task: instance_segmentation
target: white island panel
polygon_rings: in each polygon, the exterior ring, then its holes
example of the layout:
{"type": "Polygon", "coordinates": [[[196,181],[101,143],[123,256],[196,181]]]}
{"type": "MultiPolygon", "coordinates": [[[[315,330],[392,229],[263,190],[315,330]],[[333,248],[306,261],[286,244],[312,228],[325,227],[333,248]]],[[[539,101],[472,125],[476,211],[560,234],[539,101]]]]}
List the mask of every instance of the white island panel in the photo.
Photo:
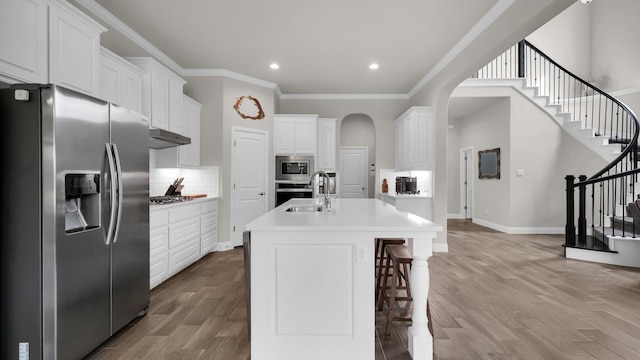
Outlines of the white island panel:
{"type": "Polygon", "coordinates": [[[354,306],[352,289],[354,284],[354,268],[351,262],[353,258],[353,246],[349,245],[274,245],[274,256],[276,260],[275,284],[276,331],[277,335],[320,335],[353,336],[353,322],[354,306]],[[315,303],[319,298],[324,300],[325,307],[333,310],[329,312],[309,309],[309,304],[315,303]],[[302,272],[291,270],[308,268],[309,272],[302,277],[302,272]],[[327,293],[327,288],[333,291],[327,293]]]}
{"type": "Polygon", "coordinates": [[[251,336],[252,360],[270,359],[290,360],[297,359],[375,359],[375,321],[373,267],[373,254],[368,262],[357,262],[355,251],[357,244],[369,244],[370,240],[357,234],[346,234],[342,232],[303,233],[297,232],[280,233],[274,238],[272,234],[258,231],[251,234],[251,282],[252,286],[251,305],[251,336]]]}
{"type": "Polygon", "coordinates": [[[330,359],[334,360],[375,359],[374,257],[373,252],[374,239],[378,237],[406,237],[414,258],[411,276],[414,301],[413,323],[408,335],[410,352],[415,359],[432,359],[433,340],[428,330],[426,312],[429,278],[427,259],[432,255],[432,241],[441,226],[376,199],[334,199],[331,211],[293,213],[284,211],[290,206],[311,204],[316,199],[293,199],[246,225],[245,230],[251,231],[251,352],[253,360],[272,359],[330,359]]]}

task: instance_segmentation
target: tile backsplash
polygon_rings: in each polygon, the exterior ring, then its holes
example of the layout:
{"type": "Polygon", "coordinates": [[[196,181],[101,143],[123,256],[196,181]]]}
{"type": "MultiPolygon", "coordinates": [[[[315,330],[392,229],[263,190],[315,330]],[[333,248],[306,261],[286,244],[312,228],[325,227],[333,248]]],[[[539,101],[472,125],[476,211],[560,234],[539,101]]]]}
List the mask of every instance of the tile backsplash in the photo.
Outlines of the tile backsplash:
{"type": "Polygon", "coordinates": [[[150,196],[155,196],[164,195],[170,185],[178,178],[184,177],[182,194],[207,194],[208,197],[219,197],[219,166],[203,166],[196,168],[156,168],[156,152],[150,151],[150,161],[149,184],[150,196]]]}
{"type": "Polygon", "coordinates": [[[219,167],[215,166],[204,166],[192,169],[184,168],[150,168],[150,196],[164,195],[169,186],[173,183],[176,178],[184,177],[182,194],[207,194],[208,197],[219,197],[219,167]]]}

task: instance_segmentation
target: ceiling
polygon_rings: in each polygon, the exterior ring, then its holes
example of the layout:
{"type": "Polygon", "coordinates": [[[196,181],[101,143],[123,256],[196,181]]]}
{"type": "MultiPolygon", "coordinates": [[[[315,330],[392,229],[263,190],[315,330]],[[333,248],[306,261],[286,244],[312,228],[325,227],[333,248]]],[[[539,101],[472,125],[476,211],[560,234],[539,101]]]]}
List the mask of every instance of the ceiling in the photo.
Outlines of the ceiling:
{"type": "Polygon", "coordinates": [[[123,57],[152,56],[181,76],[226,76],[273,88],[280,98],[308,98],[332,96],[339,98],[394,98],[409,99],[427,83],[470,73],[531,32],[570,5],[573,0],[325,0],[68,0],[103,24],[109,30],[101,35],[101,44],[123,57]],[[268,66],[275,62],[281,66],[274,71],[268,66]],[[380,64],[377,70],[368,69],[373,62],[380,64]]]}
{"type": "Polygon", "coordinates": [[[102,34],[102,42],[108,48],[122,56],[149,56],[149,48],[130,40],[118,29],[96,14],[96,8],[103,8],[171,60],[158,59],[180,74],[184,69],[193,74],[225,71],[246,76],[275,85],[284,94],[407,94],[472,28],[499,0],[407,0],[395,1],[373,0],[226,0],[72,0],[82,9],[96,17],[110,30],[102,34]],[[281,67],[277,70],[271,70],[269,64],[276,61],[281,67]],[[369,66],[373,62],[379,63],[379,69],[370,71],[369,66]]]}

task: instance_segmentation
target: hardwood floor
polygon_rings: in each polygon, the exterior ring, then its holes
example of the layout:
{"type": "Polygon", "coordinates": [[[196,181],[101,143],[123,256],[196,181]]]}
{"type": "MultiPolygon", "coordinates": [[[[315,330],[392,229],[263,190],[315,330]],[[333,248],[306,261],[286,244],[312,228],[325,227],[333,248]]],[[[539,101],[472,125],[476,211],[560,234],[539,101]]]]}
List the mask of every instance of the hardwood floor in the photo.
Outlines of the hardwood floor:
{"type": "MultiPolygon", "coordinates": [[[[569,360],[640,359],[640,270],[569,260],[562,257],[562,235],[507,235],[461,220],[450,220],[449,225],[449,253],[435,253],[429,262],[431,274],[430,303],[434,329],[434,360],[500,359],[569,360]]],[[[128,326],[87,358],[96,360],[161,359],[203,360],[208,359],[250,359],[246,327],[242,248],[231,251],[210,254],[152,291],[149,313],[128,326]]],[[[406,324],[398,323],[389,337],[377,336],[376,360],[390,359],[399,360],[410,359],[406,349],[406,324]]],[[[376,314],[377,333],[382,335],[384,314],[376,314]]]]}

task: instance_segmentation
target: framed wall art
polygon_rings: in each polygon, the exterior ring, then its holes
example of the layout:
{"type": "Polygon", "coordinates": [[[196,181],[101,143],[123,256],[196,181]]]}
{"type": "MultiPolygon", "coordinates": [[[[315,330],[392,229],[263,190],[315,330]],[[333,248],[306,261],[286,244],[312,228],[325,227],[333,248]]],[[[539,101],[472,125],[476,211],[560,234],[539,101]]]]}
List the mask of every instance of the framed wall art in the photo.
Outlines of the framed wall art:
{"type": "Polygon", "coordinates": [[[265,114],[258,99],[252,96],[240,96],[236,101],[233,107],[236,111],[243,119],[260,120],[264,118],[265,114]],[[248,101],[243,103],[244,100],[248,100],[248,101]]]}
{"type": "Polygon", "coordinates": [[[479,179],[500,179],[500,148],[496,148],[494,149],[478,151],[479,167],[479,179]]]}

